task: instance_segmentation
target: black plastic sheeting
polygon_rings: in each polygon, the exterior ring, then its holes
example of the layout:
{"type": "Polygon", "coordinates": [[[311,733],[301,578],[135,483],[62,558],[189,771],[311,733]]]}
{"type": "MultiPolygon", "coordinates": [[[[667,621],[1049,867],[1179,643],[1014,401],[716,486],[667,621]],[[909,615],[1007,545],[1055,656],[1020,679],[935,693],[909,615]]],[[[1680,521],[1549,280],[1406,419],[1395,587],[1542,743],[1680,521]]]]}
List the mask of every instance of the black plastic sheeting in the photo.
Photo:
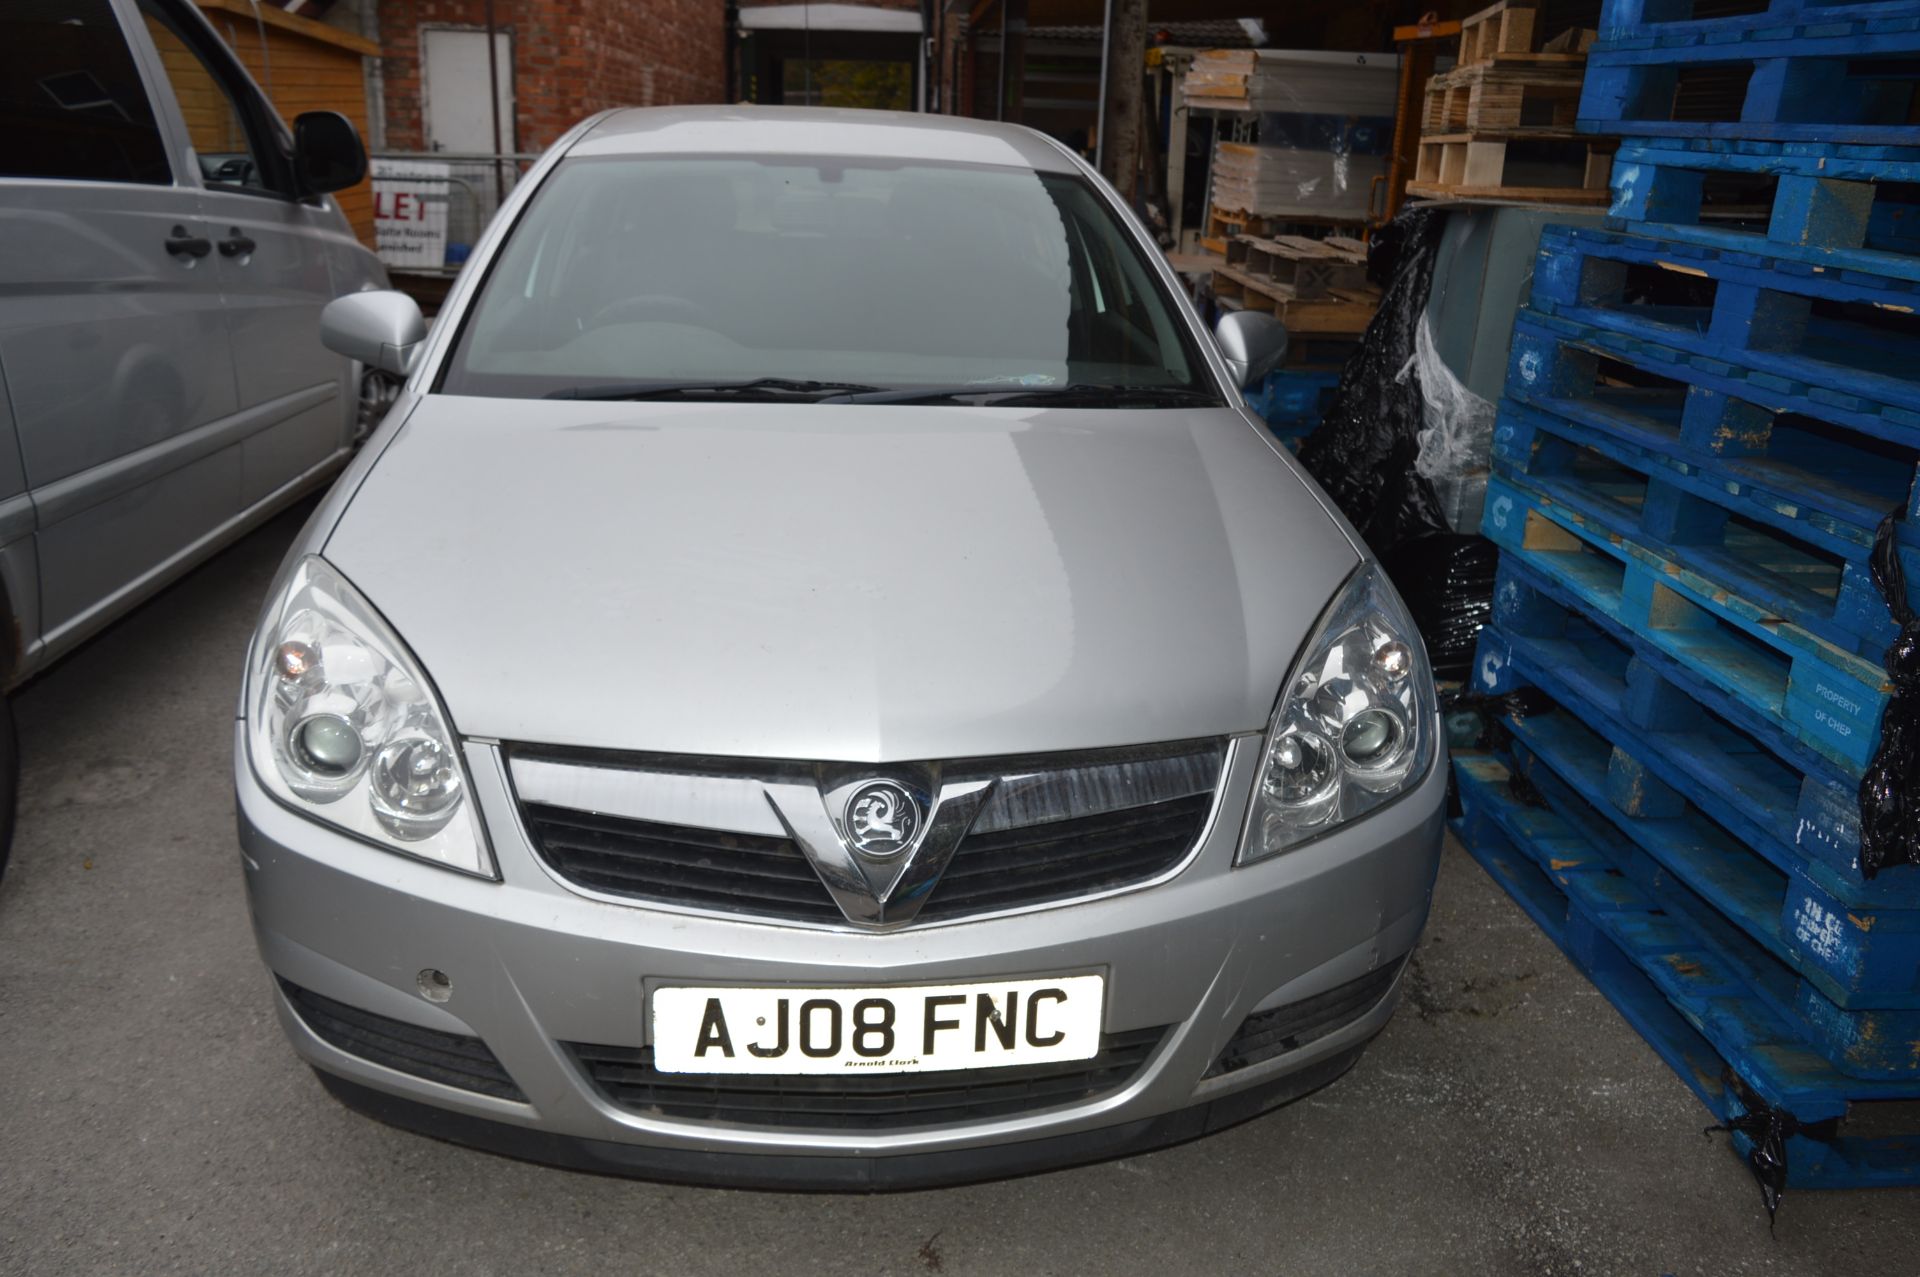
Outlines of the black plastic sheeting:
{"type": "Polygon", "coordinates": [[[1382,555],[1383,565],[1424,636],[1433,670],[1437,678],[1463,680],[1469,674],[1479,628],[1490,618],[1499,550],[1483,536],[1437,532],[1404,540],[1382,555]]]}
{"type": "Polygon", "coordinates": [[[1723,1124],[1707,1127],[1705,1135],[1720,1131],[1745,1135],[1752,1143],[1746,1159],[1761,1192],[1771,1231],[1786,1188],[1789,1167],[1787,1141],[1797,1135],[1830,1143],[1837,1133],[1837,1118],[1804,1125],[1789,1111],[1771,1106],[1729,1069],[1722,1074],[1722,1081],[1744,1110],[1723,1124]]]}
{"type": "Polygon", "coordinates": [[[1915,791],[1915,781],[1920,778],[1920,619],[1909,604],[1903,567],[1898,556],[1895,536],[1901,512],[1895,511],[1879,524],[1870,561],[1870,572],[1900,629],[1885,658],[1885,666],[1894,688],[1883,714],[1880,742],[1862,780],[1859,793],[1861,829],[1860,862],[1863,877],[1871,878],[1889,864],[1920,864],[1920,792],[1915,791]]]}
{"type": "Polygon", "coordinates": [[[1485,538],[1452,532],[1431,484],[1415,470],[1419,433],[1424,424],[1422,391],[1417,377],[1400,377],[1414,353],[1416,335],[1427,304],[1446,215],[1445,209],[1414,204],[1375,234],[1369,245],[1368,275],[1383,288],[1382,302],[1356,354],[1348,360],[1320,427],[1301,444],[1299,458],[1380,558],[1425,638],[1437,677],[1463,679],[1469,670],[1477,631],[1490,616],[1497,551],[1485,538]]]}
{"type": "Polygon", "coordinates": [[[1302,443],[1298,457],[1379,556],[1412,537],[1450,531],[1432,486],[1414,469],[1423,417],[1421,393],[1417,378],[1398,379],[1415,349],[1415,337],[1428,300],[1435,260],[1446,220],[1444,209],[1414,204],[1375,234],[1369,246],[1368,276],[1384,289],[1381,303],[1355,355],[1349,359],[1320,427],[1302,443]]]}

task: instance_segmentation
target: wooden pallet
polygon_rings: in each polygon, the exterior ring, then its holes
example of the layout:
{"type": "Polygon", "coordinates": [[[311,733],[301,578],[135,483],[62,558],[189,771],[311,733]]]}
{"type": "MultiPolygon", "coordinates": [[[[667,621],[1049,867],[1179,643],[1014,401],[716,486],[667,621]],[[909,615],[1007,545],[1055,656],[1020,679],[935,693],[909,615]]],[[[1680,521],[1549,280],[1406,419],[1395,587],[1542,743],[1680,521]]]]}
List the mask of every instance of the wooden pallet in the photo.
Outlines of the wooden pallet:
{"type": "Polygon", "coordinates": [[[1689,6],[1648,6],[1637,0],[1607,0],[1600,25],[1605,36],[1594,44],[1580,116],[1582,129],[1619,135],[1899,147],[1913,146],[1915,130],[1909,109],[1912,61],[1920,52],[1920,0],[1868,0],[1864,3],[1829,5],[1770,4],[1766,9],[1694,20],[1689,6]],[[1719,79],[1728,89],[1713,106],[1682,86],[1701,87],[1706,79],[1719,79]]]}
{"type": "MultiPolygon", "coordinates": [[[[1274,214],[1264,215],[1214,208],[1209,210],[1206,231],[1199,241],[1204,250],[1225,257],[1228,251],[1228,244],[1237,237],[1273,238],[1281,234],[1285,228],[1324,228],[1328,230],[1357,229],[1365,225],[1362,218],[1321,214],[1274,214]]],[[[1330,240],[1343,237],[1329,234],[1326,238],[1330,240]]]]}
{"type": "Polygon", "coordinates": [[[1336,288],[1319,297],[1299,298],[1290,285],[1251,275],[1239,267],[1228,266],[1215,269],[1211,284],[1216,299],[1224,309],[1253,310],[1276,315],[1294,335],[1359,335],[1365,331],[1379,305],[1380,293],[1372,288],[1336,288]]]}
{"type": "Polygon", "coordinates": [[[1492,62],[1498,54],[1528,53],[1534,50],[1538,11],[1533,0],[1502,0],[1462,20],[1458,67],[1469,67],[1492,62]]]}
{"type": "Polygon", "coordinates": [[[1501,60],[1457,69],[1433,77],[1428,83],[1421,128],[1424,136],[1543,127],[1564,132],[1573,130],[1584,77],[1584,57],[1572,56],[1565,63],[1541,65],[1531,58],[1523,63],[1501,60]]]}
{"type": "MultiPolygon", "coordinates": [[[[1458,755],[1454,761],[1464,815],[1452,825],[1466,848],[1723,1122],[1742,1113],[1778,1111],[1784,1118],[1788,1182],[1797,1187],[1858,1187],[1920,1182],[1913,1081],[1852,1078],[1822,1058],[1771,996],[1769,955],[1754,952],[1708,913],[1668,907],[1672,900],[1624,874],[1615,848],[1595,840],[1588,826],[1540,805],[1534,787],[1518,785],[1505,762],[1489,755],[1458,755]]],[[[1730,1142],[1743,1155],[1752,1148],[1751,1136],[1735,1133],[1730,1142]]]]}
{"type": "Polygon", "coordinates": [[[1209,210],[1205,230],[1199,241],[1205,251],[1225,257],[1231,240],[1243,235],[1265,235],[1268,229],[1267,220],[1247,213],[1214,208],[1209,210]]]}
{"type": "Polygon", "coordinates": [[[1421,139],[1415,179],[1407,184],[1408,195],[1441,199],[1474,199],[1530,203],[1605,204],[1610,200],[1609,182],[1615,141],[1590,139],[1564,130],[1536,129],[1438,135],[1421,139]]]}
{"type": "Polygon", "coordinates": [[[1246,236],[1228,242],[1227,264],[1241,268],[1247,274],[1288,286],[1297,300],[1323,296],[1333,289],[1358,287],[1365,283],[1366,249],[1359,241],[1337,236],[1322,241],[1301,236],[1285,235],[1269,238],[1246,236]]]}

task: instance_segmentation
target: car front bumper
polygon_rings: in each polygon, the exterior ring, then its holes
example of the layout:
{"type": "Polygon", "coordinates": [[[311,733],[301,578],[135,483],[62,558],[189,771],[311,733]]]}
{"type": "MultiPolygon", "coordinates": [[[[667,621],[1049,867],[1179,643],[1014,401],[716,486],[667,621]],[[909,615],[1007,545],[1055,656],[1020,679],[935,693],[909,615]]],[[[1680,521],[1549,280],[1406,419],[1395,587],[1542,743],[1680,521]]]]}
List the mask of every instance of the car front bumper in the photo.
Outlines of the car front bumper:
{"type": "Polygon", "coordinates": [[[1170,882],[1093,901],[999,917],[875,933],[778,925],[591,900],[561,885],[539,862],[524,836],[498,748],[469,741],[465,756],[502,880],[478,880],[374,848],[283,808],[254,779],[236,730],[238,820],[252,919],[264,961],[281,981],[392,1022],[481,1039],[525,1098],[495,1098],[390,1068],[330,1044],[275,990],[288,1039],[343,1101],[402,1126],[543,1161],[664,1178],[768,1187],[913,1187],[1094,1160],[1197,1135],[1281,1103],[1336,1077],[1391,1017],[1399,982],[1336,1027],[1262,1062],[1208,1076],[1249,1014],[1313,999],[1404,959],[1426,920],[1440,847],[1447,769],[1439,761],[1413,793],[1344,829],[1257,865],[1232,868],[1258,755],[1257,738],[1232,753],[1217,816],[1194,860],[1170,882]],[[664,1117],[622,1107],[597,1088],[564,1044],[644,1045],[647,991],[661,984],[874,985],[953,983],[1089,971],[1106,975],[1106,1033],[1166,1026],[1158,1045],[1128,1081],[1077,1103],[957,1124],[881,1130],[765,1127],[664,1117]],[[426,970],[444,972],[451,985],[444,1005],[426,1000],[418,981],[426,970]]]}

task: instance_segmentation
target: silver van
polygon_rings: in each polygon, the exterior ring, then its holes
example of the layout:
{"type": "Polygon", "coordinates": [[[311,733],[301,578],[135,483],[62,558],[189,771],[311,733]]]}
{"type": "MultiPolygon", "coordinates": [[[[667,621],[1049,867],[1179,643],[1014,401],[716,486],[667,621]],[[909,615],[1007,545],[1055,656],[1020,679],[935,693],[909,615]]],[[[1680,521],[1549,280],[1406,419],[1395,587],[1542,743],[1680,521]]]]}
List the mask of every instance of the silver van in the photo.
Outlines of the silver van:
{"type": "MultiPolygon", "coordinates": [[[[387,283],[378,259],[358,243],[330,193],[360,182],[366,155],[350,123],[330,111],[301,114],[290,131],[199,11],[185,0],[9,0],[0,7],[0,627],[0,689],[14,687],[219,548],[336,472],[359,434],[361,368],[319,345],[319,310],[335,296],[387,283]]],[[[0,690],[0,865],[12,823],[18,769],[11,716],[0,690]]]]}

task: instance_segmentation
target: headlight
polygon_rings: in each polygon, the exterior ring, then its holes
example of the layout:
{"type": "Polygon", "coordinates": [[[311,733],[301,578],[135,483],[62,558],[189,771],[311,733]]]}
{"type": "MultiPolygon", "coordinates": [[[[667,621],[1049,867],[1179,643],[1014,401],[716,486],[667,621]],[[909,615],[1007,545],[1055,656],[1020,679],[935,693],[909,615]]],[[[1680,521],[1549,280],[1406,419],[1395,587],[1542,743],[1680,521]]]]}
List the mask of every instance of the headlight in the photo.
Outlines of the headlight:
{"type": "Polygon", "coordinates": [[[392,631],[336,570],[316,557],[300,562],[262,624],[250,665],[248,738],[253,770],[270,791],[296,810],[386,848],[480,876],[494,876],[448,722],[423,674],[392,631]]]}
{"type": "Polygon", "coordinates": [[[1425,777],[1434,756],[1436,700],[1423,642],[1404,606],[1377,565],[1366,564],[1347,582],[1297,659],[1272,721],[1241,857],[1244,862],[1292,848],[1391,801],[1425,777]]]}

